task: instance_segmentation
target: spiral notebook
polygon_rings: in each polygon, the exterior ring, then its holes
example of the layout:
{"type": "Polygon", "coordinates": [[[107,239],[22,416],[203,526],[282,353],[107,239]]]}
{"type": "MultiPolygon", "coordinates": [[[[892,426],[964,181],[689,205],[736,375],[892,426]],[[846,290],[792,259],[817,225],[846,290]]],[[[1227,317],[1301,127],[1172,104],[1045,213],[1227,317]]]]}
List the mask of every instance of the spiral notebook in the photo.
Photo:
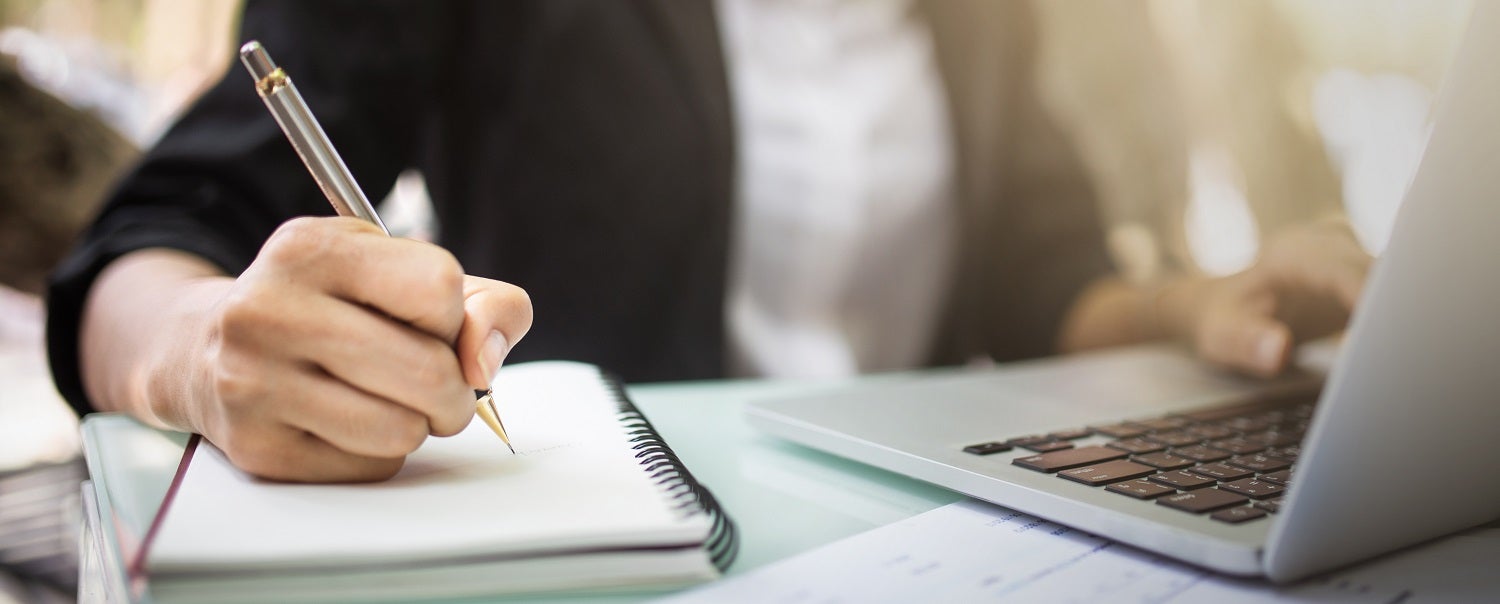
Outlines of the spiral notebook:
{"type": "Polygon", "coordinates": [[[389,482],[352,485],[302,485],[259,481],[234,468],[218,450],[205,442],[190,465],[145,561],[150,594],[159,601],[240,601],[403,600],[576,590],[606,590],[684,585],[714,579],[732,560],[735,549],[734,525],[624,394],[624,389],[594,366],[566,362],[541,362],[506,367],[494,383],[496,401],[511,430],[514,455],[479,421],[454,438],[430,438],[389,482]]]}

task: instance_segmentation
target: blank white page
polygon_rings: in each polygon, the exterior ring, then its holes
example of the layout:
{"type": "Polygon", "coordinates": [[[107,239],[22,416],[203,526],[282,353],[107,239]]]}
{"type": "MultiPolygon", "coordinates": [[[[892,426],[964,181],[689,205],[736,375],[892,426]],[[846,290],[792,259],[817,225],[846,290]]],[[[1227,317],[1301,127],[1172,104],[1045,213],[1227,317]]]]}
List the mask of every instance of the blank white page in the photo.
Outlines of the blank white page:
{"type": "Polygon", "coordinates": [[[455,558],[497,558],[521,553],[606,547],[691,544],[703,541],[710,524],[705,514],[684,515],[644,471],[619,420],[619,405],[596,367],[579,363],[543,362],[505,367],[494,382],[496,402],[517,452],[515,456],[479,419],[454,438],[429,438],[391,481],[352,485],[312,485],[277,483],[255,479],[230,465],[220,451],[204,442],[191,465],[149,558],[153,575],[294,567],[336,567],[455,558]]]}

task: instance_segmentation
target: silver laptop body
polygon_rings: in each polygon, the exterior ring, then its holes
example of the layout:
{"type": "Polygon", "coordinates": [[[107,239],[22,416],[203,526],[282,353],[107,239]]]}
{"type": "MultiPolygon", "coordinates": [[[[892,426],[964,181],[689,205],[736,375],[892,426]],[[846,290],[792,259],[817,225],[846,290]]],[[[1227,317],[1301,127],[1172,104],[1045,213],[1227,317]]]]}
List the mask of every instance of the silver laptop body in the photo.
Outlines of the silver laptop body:
{"type": "MultiPolygon", "coordinates": [[[[1479,3],[1436,106],[1435,130],[1399,215],[1390,243],[1375,267],[1338,356],[1319,394],[1317,378],[1295,377],[1263,383],[1214,371],[1172,348],[1146,347],[1010,365],[981,372],[951,372],[794,399],[766,401],[750,406],[747,419],[758,428],[793,441],[1222,572],[1294,580],[1500,518],[1500,68],[1500,3],[1479,3]],[[1318,402],[1278,512],[1256,521],[1231,524],[1067,480],[1012,464],[1029,450],[975,456],[963,448],[979,443],[1194,410],[1307,389],[1318,402]]],[[[1110,440],[1094,435],[1076,442],[1080,447],[1110,440]]]]}

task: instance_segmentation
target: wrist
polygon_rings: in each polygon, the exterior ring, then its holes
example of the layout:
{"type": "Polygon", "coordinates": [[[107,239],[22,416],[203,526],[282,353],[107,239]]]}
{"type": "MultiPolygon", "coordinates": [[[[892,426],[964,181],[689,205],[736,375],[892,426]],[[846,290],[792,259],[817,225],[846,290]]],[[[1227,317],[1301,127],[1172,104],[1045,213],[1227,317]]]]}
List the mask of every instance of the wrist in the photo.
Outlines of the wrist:
{"type": "Polygon", "coordinates": [[[217,398],[214,382],[214,360],[217,354],[218,331],[217,310],[234,281],[227,277],[203,277],[183,280],[173,291],[173,301],[161,313],[159,336],[154,338],[133,381],[141,385],[136,408],[158,425],[176,430],[202,433],[210,422],[206,414],[217,398]]]}

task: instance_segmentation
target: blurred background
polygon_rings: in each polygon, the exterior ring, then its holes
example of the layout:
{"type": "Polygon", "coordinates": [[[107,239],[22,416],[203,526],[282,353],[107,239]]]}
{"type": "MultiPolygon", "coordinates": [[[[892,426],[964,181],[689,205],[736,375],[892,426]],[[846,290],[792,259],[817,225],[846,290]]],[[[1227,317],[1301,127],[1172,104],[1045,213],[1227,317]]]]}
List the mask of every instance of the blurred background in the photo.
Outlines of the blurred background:
{"type": "MultiPolygon", "coordinates": [[[[1166,269],[1228,274],[1249,265],[1264,238],[1289,223],[1346,214],[1365,246],[1378,255],[1427,136],[1430,104],[1464,27],[1470,0],[1275,0],[1259,2],[1196,0],[1074,0],[1039,4],[1041,80],[1046,99],[1080,148],[1100,190],[1113,253],[1130,278],[1145,280],[1166,269]]],[[[39,484],[74,490],[78,476],[76,422],[50,386],[42,346],[42,293],[46,274],[87,221],[113,180],[230,61],[239,42],[233,35],[239,0],[0,0],[0,567],[0,600],[34,601],[70,598],[68,538],[56,535],[68,522],[37,525],[15,494],[39,484]]],[[[422,238],[433,232],[420,175],[404,175],[381,209],[393,230],[422,238]]]]}

